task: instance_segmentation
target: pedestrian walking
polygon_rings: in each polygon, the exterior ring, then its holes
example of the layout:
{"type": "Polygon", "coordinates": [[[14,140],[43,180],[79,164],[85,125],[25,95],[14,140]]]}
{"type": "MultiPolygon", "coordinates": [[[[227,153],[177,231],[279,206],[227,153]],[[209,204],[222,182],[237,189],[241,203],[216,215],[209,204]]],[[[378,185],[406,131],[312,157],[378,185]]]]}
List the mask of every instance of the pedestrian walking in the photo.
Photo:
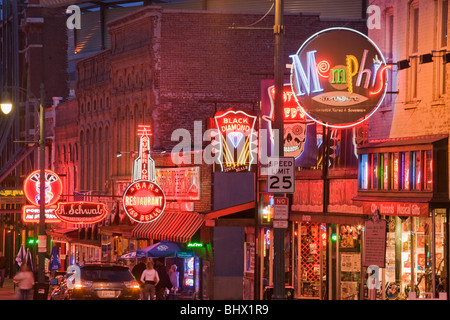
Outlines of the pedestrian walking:
{"type": "Polygon", "coordinates": [[[156,262],[155,264],[158,275],[160,280],[158,284],[156,286],[156,299],[159,300],[165,300],[167,296],[167,294],[166,290],[170,291],[171,287],[172,289],[172,284],[169,277],[165,266],[163,262],[163,258],[159,258],[156,262]]]}
{"type": "Polygon", "coordinates": [[[133,275],[138,282],[140,287],[140,299],[144,298],[143,297],[143,292],[144,284],[141,280],[141,276],[143,272],[146,268],[147,258],[145,257],[141,257],[140,262],[133,267],[132,271],[131,271],[133,275]]]}
{"type": "Polygon", "coordinates": [[[30,269],[26,264],[22,264],[22,265],[19,271],[14,278],[15,281],[18,281],[19,295],[19,299],[22,300],[30,300],[32,296],[31,294],[34,284],[34,276],[30,269]]]}
{"type": "Polygon", "coordinates": [[[3,256],[3,252],[0,252],[0,288],[3,288],[4,280],[5,280],[6,268],[6,258],[7,257],[3,256]]]}
{"type": "Polygon", "coordinates": [[[170,267],[170,269],[168,273],[172,286],[172,291],[177,292],[179,289],[179,273],[177,270],[177,266],[178,265],[174,264],[170,267]]]}
{"type": "Polygon", "coordinates": [[[150,300],[154,300],[154,298],[156,291],[156,286],[159,282],[160,280],[157,272],[153,267],[153,260],[152,262],[151,260],[147,262],[147,267],[142,273],[140,280],[144,283],[143,296],[143,300],[148,300],[150,297],[150,300]]]}

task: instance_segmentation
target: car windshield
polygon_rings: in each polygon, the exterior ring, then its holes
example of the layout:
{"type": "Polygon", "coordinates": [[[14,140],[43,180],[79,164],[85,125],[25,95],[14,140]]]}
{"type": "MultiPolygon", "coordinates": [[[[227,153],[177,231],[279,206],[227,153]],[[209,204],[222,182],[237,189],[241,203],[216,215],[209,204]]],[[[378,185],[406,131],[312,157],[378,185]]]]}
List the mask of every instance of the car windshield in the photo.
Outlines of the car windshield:
{"type": "Polygon", "coordinates": [[[98,281],[113,282],[130,281],[134,279],[131,273],[128,268],[124,267],[116,266],[100,266],[102,267],[94,266],[86,266],[81,269],[81,279],[88,281],[98,281]]]}

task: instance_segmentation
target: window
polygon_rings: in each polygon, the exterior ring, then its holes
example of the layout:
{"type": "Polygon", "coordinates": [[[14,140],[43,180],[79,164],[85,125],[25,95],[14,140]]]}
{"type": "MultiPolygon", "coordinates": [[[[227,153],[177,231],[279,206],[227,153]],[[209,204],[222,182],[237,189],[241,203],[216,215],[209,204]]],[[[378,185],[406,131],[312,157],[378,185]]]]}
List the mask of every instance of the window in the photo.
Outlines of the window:
{"type": "Polygon", "coordinates": [[[369,189],[374,190],[413,191],[431,191],[433,183],[433,163],[432,150],[417,150],[412,151],[359,154],[359,171],[358,176],[359,189],[365,190],[369,189]]]}
{"type": "Polygon", "coordinates": [[[441,47],[447,47],[447,36],[448,28],[447,24],[448,16],[448,0],[444,0],[441,4],[441,36],[440,34],[441,42],[441,47]]]}
{"type": "Polygon", "coordinates": [[[433,172],[432,167],[433,163],[432,156],[432,152],[433,151],[429,150],[424,152],[424,189],[427,190],[432,190],[433,176],[433,172]]]}
{"type": "Polygon", "coordinates": [[[392,157],[393,164],[392,168],[392,172],[391,177],[392,175],[392,181],[391,185],[392,185],[394,190],[398,190],[399,188],[399,153],[394,153],[392,157]]]}
{"type": "MultiPolygon", "coordinates": [[[[386,12],[386,20],[385,18],[386,24],[386,60],[389,62],[393,62],[394,39],[394,22],[393,9],[389,8],[386,12]]],[[[387,92],[394,92],[394,75],[393,68],[386,69],[388,82],[387,83],[387,92]]],[[[392,94],[387,94],[385,97],[385,107],[392,103],[394,98],[392,94]]]]}
{"type": "Polygon", "coordinates": [[[412,174],[411,181],[412,182],[411,189],[414,190],[421,190],[421,172],[420,168],[421,164],[420,158],[421,160],[421,152],[419,151],[413,151],[415,152],[411,152],[411,176],[412,174]]]}
{"type": "Polygon", "coordinates": [[[378,156],[377,154],[373,154],[372,157],[372,189],[377,189],[378,187],[378,156]]]}
{"type": "Polygon", "coordinates": [[[362,154],[360,158],[359,159],[359,188],[362,189],[368,189],[368,154],[362,154]]]}
{"type": "Polygon", "coordinates": [[[418,35],[419,27],[419,9],[417,4],[413,4],[410,8],[410,44],[409,55],[413,57],[410,59],[410,63],[411,67],[409,69],[409,83],[410,81],[409,96],[410,100],[418,98],[417,97],[418,61],[419,57],[418,56],[418,47],[419,39],[418,35]]]}

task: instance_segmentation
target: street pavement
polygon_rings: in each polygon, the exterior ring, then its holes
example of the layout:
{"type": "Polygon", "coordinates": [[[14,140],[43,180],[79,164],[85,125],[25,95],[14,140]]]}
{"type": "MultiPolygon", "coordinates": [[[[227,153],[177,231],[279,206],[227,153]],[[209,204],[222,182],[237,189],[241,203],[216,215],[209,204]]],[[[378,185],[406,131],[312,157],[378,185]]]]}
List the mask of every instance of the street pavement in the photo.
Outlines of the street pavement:
{"type": "Polygon", "coordinates": [[[7,278],[5,280],[2,288],[0,288],[0,300],[17,300],[17,297],[14,291],[14,284],[13,279],[7,278]]]}

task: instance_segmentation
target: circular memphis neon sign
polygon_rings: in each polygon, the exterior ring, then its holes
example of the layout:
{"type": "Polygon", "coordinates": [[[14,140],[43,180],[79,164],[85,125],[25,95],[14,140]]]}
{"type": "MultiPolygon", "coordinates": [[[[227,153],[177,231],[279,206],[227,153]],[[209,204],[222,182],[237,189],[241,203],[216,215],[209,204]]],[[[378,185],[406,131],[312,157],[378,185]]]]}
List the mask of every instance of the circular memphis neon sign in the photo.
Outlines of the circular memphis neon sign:
{"type": "Polygon", "coordinates": [[[292,60],[291,75],[291,86],[298,104],[312,120],[327,126],[342,128],[356,125],[368,119],[378,108],[385,97],[387,86],[387,69],[391,69],[391,65],[387,65],[382,53],[372,40],[360,32],[349,28],[330,28],[321,31],[310,37],[300,48],[296,54],[289,56],[292,60]]]}
{"type": "MultiPolygon", "coordinates": [[[[55,203],[59,200],[62,193],[62,183],[60,178],[57,174],[50,170],[45,169],[45,205],[51,205],[55,203]]],[[[40,181],[40,170],[36,170],[27,177],[24,182],[24,193],[27,199],[34,205],[39,205],[40,201],[40,189],[41,185],[40,181]]]]}
{"type": "Polygon", "coordinates": [[[128,186],[123,195],[123,207],[128,216],[135,221],[143,223],[150,222],[159,217],[164,210],[166,201],[163,190],[156,183],[146,180],[137,180],[128,186]]]}

